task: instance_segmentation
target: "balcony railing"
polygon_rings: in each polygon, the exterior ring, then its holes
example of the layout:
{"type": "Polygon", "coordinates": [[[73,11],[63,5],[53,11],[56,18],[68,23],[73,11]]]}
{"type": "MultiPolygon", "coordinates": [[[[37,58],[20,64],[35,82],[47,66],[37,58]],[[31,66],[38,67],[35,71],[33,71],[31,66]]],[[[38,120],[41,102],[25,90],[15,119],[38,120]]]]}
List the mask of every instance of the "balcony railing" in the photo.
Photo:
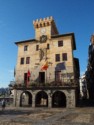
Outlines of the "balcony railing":
{"type": "Polygon", "coordinates": [[[50,81],[52,82],[48,81],[44,83],[32,81],[30,81],[27,83],[26,83],[23,81],[15,81],[15,84],[11,85],[10,83],[9,87],[14,88],[25,88],[29,87],[27,88],[36,87],[72,87],[76,86],[74,87],[78,86],[78,80],[76,79],[69,79],[71,80],[68,79],[66,80],[62,80],[64,81],[58,80],[59,81],[52,80],[50,81]]]}

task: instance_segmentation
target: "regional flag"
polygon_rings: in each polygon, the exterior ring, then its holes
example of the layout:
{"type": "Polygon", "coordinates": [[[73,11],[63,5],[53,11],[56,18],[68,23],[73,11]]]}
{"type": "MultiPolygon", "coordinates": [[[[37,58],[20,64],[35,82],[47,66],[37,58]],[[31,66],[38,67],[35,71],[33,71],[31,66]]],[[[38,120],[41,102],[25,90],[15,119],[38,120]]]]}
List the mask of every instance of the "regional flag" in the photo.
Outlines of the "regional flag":
{"type": "Polygon", "coordinates": [[[26,80],[27,87],[28,87],[30,80],[30,78],[31,74],[29,70],[28,69],[27,76],[27,82],[26,80]]]}
{"type": "Polygon", "coordinates": [[[32,76],[31,75],[30,71],[28,69],[27,76],[28,77],[32,76]]]}
{"type": "Polygon", "coordinates": [[[41,70],[47,70],[48,66],[48,62],[46,60],[45,64],[41,67],[41,70]]]}

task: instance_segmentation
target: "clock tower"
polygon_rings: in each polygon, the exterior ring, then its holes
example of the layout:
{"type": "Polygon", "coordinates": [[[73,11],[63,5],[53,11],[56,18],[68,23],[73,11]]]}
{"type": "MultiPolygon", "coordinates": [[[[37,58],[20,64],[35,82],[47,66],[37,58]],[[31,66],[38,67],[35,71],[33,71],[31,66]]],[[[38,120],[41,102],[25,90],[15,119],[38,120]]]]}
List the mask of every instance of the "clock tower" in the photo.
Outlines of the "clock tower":
{"type": "Polygon", "coordinates": [[[80,72],[79,65],[79,60],[73,56],[73,51],[77,49],[76,48],[75,38],[74,33],[60,34],[59,34],[54,21],[53,17],[46,17],[48,18],[39,19],[33,21],[34,28],[35,32],[35,38],[26,40],[19,41],[15,43],[18,47],[18,51],[16,68],[15,69],[16,74],[15,75],[15,80],[13,85],[10,84],[11,89],[14,91],[14,96],[13,102],[14,100],[14,105],[18,107],[19,106],[40,107],[50,107],[48,108],[55,107],[60,107],[74,108],[76,105],[77,99],[79,92],[79,76],[80,72]],[[24,96],[24,101],[23,99],[24,96]]]}
{"type": "Polygon", "coordinates": [[[53,17],[51,17],[53,16],[42,19],[38,20],[38,19],[33,21],[33,23],[35,30],[35,38],[36,40],[40,40],[40,38],[45,39],[47,38],[50,39],[52,35],[57,35],[58,33],[58,31],[55,24],[53,17]]]}

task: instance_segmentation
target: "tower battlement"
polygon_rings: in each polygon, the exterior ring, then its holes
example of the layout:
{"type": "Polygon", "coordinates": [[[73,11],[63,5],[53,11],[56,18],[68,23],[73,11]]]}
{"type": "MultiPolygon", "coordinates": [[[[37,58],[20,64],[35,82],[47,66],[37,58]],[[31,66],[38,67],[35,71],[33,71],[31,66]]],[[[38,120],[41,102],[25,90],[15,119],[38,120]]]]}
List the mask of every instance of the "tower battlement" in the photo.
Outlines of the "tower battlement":
{"type": "Polygon", "coordinates": [[[33,23],[35,29],[41,28],[44,27],[51,26],[54,30],[56,35],[57,33],[58,35],[58,31],[54,20],[52,16],[48,17],[42,19],[42,18],[34,20],[33,23]]]}
{"type": "Polygon", "coordinates": [[[52,24],[50,23],[54,23],[54,20],[52,16],[48,17],[42,19],[42,18],[34,20],[33,22],[34,28],[38,28],[48,26],[52,24]]]}

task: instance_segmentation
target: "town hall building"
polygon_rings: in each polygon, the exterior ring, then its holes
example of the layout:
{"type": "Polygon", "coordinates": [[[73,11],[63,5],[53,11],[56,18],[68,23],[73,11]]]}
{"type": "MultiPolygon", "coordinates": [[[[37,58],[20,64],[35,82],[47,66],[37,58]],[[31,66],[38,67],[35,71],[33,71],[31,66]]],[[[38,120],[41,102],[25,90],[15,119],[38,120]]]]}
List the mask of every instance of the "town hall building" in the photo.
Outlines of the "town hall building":
{"type": "Polygon", "coordinates": [[[15,70],[15,83],[13,87],[14,93],[14,106],[18,106],[18,107],[22,106],[37,107],[50,107],[48,108],[55,107],[61,107],[72,108],[76,106],[79,93],[79,61],[78,59],[74,57],[73,51],[76,50],[76,46],[75,37],[74,33],[59,34],[59,33],[54,20],[53,17],[46,17],[48,18],[41,19],[37,19],[33,21],[34,28],[35,32],[35,37],[36,38],[27,40],[19,41],[14,44],[16,44],[18,48],[18,52],[16,65],[15,70]]]}

